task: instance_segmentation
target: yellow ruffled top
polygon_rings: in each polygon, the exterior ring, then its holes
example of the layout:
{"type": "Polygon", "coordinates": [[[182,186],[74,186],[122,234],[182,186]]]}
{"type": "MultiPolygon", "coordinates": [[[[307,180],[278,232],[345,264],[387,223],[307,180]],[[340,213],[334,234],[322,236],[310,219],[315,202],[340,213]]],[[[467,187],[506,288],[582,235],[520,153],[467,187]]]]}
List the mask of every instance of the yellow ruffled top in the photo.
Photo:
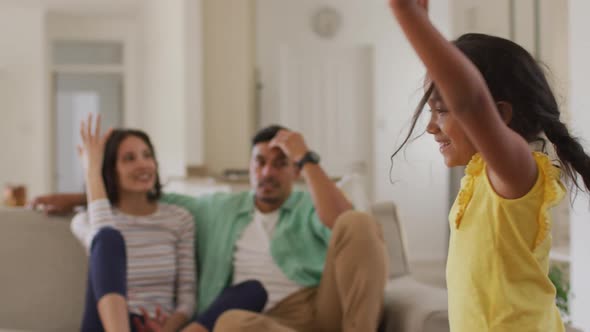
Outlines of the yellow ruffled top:
{"type": "Polygon", "coordinates": [[[532,189],[523,197],[516,199],[506,199],[496,194],[487,177],[485,160],[476,153],[466,168],[460,191],[449,215],[451,230],[447,268],[447,281],[449,293],[449,318],[452,332],[483,331],[563,331],[563,326],[555,302],[555,289],[548,277],[549,253],[551,246],[551,218],[550,209],[564,197],[565,189],[560,180],[560,171],[544,153],[533,152],[539,171],[538,178],[532,189]]]}

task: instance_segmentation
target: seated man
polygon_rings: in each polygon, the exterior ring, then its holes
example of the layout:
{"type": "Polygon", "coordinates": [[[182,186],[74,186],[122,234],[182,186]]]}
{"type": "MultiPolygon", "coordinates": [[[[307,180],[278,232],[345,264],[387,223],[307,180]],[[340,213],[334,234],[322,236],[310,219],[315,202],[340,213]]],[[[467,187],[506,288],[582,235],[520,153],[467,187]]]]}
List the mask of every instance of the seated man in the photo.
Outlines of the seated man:
{"type": "MultiPolygon", "coordinates": [[[[258,279],[268,291],[268,303],[263,313],[229,310],[218,319],[213,331],[376,331],[382,310],[387,271],[386,251],[380,228],[374,219],[365,214],[353,211],[350,202],[327,176],[319,164],[319,157],[308,149],[301,135],[278,126],[270,126],[259,131],[253,139],[250,166],[250,177],[252,192],[234,193],[220,193],[196,198],[174,194],[163,195],[162,201],[184,207],[193,214],[196,224],[196,242],[195,247],[199,273],[197,297],[198,311],[203,312],[226,286],[244,280],[258,279]],[[293,191],[293,183],[302,175],[310,192],[293,191]]],[[[48,209],[66,210],[85,201],[80,195],[63,196],[54,195],[39,198],[36,202],[45,204],[48,209]]],[[[184,331],[192,331],[192,323],[184,331]]]]}

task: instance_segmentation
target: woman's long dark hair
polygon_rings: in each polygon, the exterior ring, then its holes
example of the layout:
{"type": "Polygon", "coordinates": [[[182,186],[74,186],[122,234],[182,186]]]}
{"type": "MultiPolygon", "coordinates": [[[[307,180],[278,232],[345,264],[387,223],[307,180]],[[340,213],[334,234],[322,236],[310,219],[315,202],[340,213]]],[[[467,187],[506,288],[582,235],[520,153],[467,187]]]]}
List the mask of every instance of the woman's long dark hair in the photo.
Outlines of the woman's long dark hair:
{"type": "MultiPolygon", "coordinates": [[[[157,166],[157,162],[153,146],[147,134],[143,131],[131,129],[115,129],[106,141],[102,169],[102,175],[106,190],[107,196],[111,204],[117,205],[119,201],[119,196],[118,179],[116,167],[117,163],[118,151],[123,140],[130,136],[134,136],[140,138],[148,146],[157,166]]],[[[147,193],[149,201],[154,201],[159,199],[161,195],[161,185],[158,172],[156,170],[156,179],[154,187],[151,191],[147,193]]]]}
{"type": "MultiPolygon", "coordinates": [[[[578,140],[571,135],[565,124],[561,122],[558,104],[541,67],[529,52],[514,42],[502,38],[481,34],[471,33],[463,35],[453,43],[480,71],[494,100],[507,102],[512,105],[513,114],[509,126],[529,143],[536,141],[542,142],[544,147],[546,143],[542,136],[543,132],[553,145],[565,174],[576,188],[583,190],[590,191],[590,158],[585,152],[578,140]],[[578,181],[575,173],[580,174],[584,184],[583,188],[578,181]]],[[[392,160],[410,139],[419,118],[435,87],[430,83],[413,116],[409,132],[400,146],[391,156],[392,160]]]]}

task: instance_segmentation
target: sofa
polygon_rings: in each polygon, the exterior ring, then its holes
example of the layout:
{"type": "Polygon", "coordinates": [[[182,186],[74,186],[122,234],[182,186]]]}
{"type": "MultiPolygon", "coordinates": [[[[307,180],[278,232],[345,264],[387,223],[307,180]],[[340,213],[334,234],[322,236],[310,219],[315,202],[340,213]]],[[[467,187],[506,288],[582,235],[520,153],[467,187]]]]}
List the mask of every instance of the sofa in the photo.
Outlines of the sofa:
{"type": "MultiPolygon", "coordinates": [[[[24,209],[0,208],[0,332],[27,331],[78,331],[82,313],[86,280],[87,262],[84,250],[70,232],[69,223],[71,216],[65,217],[46,216],[40,213],[24,209]]],[[[390,202],[371,205],[370,210],[382,225],[387,244],[391,267],[390,276],[385,292],[385,310],[381,328],[381,332],[448,332],[447,299],[445,290],[422,284],[412,278],[407,260],[402,228],[394,204],[390,202]]]]}

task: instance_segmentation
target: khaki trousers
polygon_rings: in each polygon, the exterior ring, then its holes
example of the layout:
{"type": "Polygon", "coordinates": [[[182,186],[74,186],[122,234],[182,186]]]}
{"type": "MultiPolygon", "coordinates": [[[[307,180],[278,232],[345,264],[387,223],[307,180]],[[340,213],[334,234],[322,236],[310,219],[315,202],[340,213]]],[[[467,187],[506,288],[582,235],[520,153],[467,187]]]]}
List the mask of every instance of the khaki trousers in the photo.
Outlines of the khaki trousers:
{"type": "Polygon", "coordinates": [[[362,212],[350,211],[341,215],[336,222],[328,249],[324,271],[319,286],[301,290],[291,295],[263,314],[237,310],[229,310],[219,318],[214,328],[214,332],[263,332],[267,331],[286,332],[372,332],[377,330],[383,307],[384,289],[388,271],[385,246],[380,225],[370,216],[362,212]]]}

